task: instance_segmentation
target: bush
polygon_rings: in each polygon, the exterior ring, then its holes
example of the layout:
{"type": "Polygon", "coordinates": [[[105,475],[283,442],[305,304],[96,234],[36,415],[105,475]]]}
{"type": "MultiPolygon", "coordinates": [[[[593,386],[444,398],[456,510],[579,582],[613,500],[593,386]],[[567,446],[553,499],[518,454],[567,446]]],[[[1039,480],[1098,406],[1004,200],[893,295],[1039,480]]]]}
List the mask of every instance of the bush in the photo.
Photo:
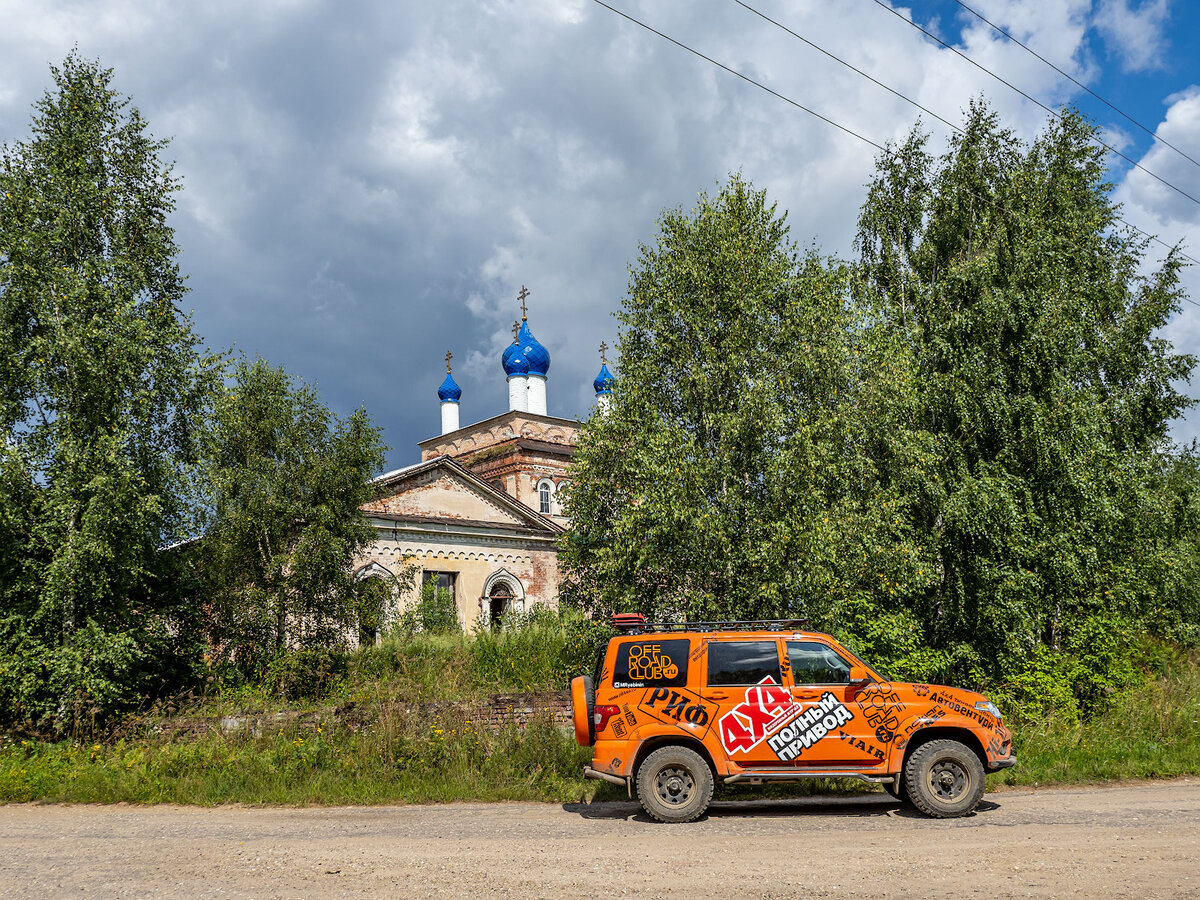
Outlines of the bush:
{"type": "Polygon", "coordinates": [[[19,730],[38,734],[86,737],[105,730],[122,715],[183,687],[194,679],[194,658],[185,652],[187,643],[171,637],[161,624],[153,621],[144,627],[121,632],[108,632],[91,619],[75,632],[69,645],[51,647],[29,634],[22,624],[10,619],[0,624],[0,719],[19,730]]]}
{"type": "Polygon", "coordinates": [[[416,633],[435,634],[449,634],[460,633],[462,629],[452,591],[439,588],[433,582],[422,585],[419,601],[402,612],[392,630],[392,635],[398,637],[409,637],[416,633]]]}
{"type": "Polygon", "coordinates": [[[469,645],[473,668],[484,683],[509,685],[522,690],[566,687],[575,675],[592,673],[599,650],[614,632],[606,624],[594,622],[579,611],[535,606],[524,614],[512,613],[505,616],[497,629],[479,628],[469,645]]]}
{"type": "Polygon", "coordinates": [[[290,701],[321,699],[329,694],[346,676],[348,665],[348,656],[345,652],[322,648],[290,651],[277,657],[269,663],[264,684],[274,694],[290,701]]]}

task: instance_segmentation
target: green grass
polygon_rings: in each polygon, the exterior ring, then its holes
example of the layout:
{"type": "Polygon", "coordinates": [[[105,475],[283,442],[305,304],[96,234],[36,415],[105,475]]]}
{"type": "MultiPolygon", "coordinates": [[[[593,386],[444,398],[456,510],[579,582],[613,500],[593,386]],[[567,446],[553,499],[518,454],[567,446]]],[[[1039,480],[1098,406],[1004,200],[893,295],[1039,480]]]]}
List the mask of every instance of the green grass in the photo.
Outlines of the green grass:
{"type": "Polygon", "coordinates": [[[594,783],[584,783],[579,773],[591,754],[548,722],[535,722],[522,731],[510,728],[495,734],[476,730],[470,722],[437,720],[419,725],[390,722],[357,731],[336,727],[258,737],[229,738],[213,735],[182,741],[119,740],[111,744],[78,745],[66,742],[5,741],[0,750],[0,801],[176,803],[206,805],[233,803],[286,805],[416,803],[480,800],[576,801],[595,792],[594,783]]]}
{"type": "MultiPolygon", "coordinates": [[[[625,790],[580,776],[592,753],[547,719],[496,732],[481,728],[463,710],[493,694],[563,688],[570,675],[591,670],[598,631],[536,622],[508,632],[398,637],[331,663],[328,673],[313,672],[312,658],[282,667],[264,685],[217,686],[202,698],[179,699],[95,742],[21,740],[0,735],[0,802],[42,801],[213,804],[364,804],[518,800],[558,802],[625,798],[625,790]],[[211,726],[216,715],[306,711],[308,720],[262,736],[222,734],[211,726]],[[200,733],[186,734],[188,722],[200,733]]],[[[1020,709],[1012,717],[1019,766],[988,778],[992,785],[1068,784],[1200,774],[1200,664],[1194,655],[1179,654],[1170,666],[1111,702],[1106,711],[1085,721],[1056,718],[1052,712],[1022,721],[1020,709]]],[[[860,782],[845,780],[729,790],[726,797],[795,796],[823,792],[851,793],[876,790],[860,782]]]]}
{"type": "Polygon", "coordinates": [[[1158,778],[1200,774],[1200,668],[1193,657],[1167,675],[1147,682],[1119,698],[1113,706],[1084,724],[1065,723],[1051,715],[1041,721],[1025,723],[1014,729],[1014,741],[1020,764],[995,778],[1005,784],[1063,784],[1106,781],[1133,778],[1158,778]]]}

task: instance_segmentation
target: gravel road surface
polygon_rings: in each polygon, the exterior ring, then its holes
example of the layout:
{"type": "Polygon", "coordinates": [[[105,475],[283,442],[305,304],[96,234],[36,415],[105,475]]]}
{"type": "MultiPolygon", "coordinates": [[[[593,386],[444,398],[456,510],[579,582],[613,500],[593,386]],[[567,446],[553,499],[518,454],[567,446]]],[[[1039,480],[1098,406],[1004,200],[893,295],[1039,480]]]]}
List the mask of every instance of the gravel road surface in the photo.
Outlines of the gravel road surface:
{"type": "Polygon", "coordinates": [[[666,827],[649,821],[635,803],[545,805],[513,804],[298,809],[19,805],[0,807],[0,897],[452,897],[499,896],[553,898],[626,896],[643,897],[1200,897],[1200,778],[1112,787],[989,793],[974,816],[945,822],[920,818],[885,795],[754,802],[718,801],[700,822],[666,827]]]}

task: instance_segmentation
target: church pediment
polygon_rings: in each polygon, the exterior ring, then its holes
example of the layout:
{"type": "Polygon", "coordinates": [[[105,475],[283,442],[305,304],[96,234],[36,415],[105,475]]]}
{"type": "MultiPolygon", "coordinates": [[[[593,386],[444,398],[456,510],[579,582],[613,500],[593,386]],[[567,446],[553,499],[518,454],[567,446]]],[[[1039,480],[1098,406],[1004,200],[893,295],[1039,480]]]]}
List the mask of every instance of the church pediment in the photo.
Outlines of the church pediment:
{"type": "Polygon", "coordinates": [[[379,496],[362,507],[364,513],[385,515],[390,518],[410,518],[423,521],[438,520],[449,524],[458,523],[480,526],[486,525],[554,532],[561,530],[556,524],[471,474],[453,461],[442,457],[378,479],[379,496]]]}

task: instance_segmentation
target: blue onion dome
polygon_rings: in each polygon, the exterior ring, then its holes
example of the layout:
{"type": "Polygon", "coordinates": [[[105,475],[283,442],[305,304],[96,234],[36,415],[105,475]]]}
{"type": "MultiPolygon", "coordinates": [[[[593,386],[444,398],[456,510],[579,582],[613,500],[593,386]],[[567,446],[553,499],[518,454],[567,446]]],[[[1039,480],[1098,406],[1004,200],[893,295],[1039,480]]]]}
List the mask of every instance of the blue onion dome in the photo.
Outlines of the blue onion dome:
{"type": "Polygon", "coordinates": [[[613,385],[615,384],[615,379],[607,367],[606,363],[603,363],[600,371],[593,383],[596,395],[606,394],[610,393],[613,385]]]}
{"type": "Polygon", "coordinates": [[[438,390],[439,399],[444,402],[459,402],[462,393],[460,388],[454,380],[451,374],[447,373],[446,377],[438,390]]]}
{"type": "Polygon", "coordinates": [[[527,374],[529,370],[529,365],[523,353],[523,349],[518,343],[514,342],[507,347],[502,356],[502,364],[507,376],[522,376],[527,374]]]}
{"type": "Polygon", "coordinates": [[[527,321],[523,320],[518,335],[519,344],[528,363],[528,370],[530,374],[546,376],[550,365],[550,356],[546,348],[537,341],[529,328],[527,321]]]}

